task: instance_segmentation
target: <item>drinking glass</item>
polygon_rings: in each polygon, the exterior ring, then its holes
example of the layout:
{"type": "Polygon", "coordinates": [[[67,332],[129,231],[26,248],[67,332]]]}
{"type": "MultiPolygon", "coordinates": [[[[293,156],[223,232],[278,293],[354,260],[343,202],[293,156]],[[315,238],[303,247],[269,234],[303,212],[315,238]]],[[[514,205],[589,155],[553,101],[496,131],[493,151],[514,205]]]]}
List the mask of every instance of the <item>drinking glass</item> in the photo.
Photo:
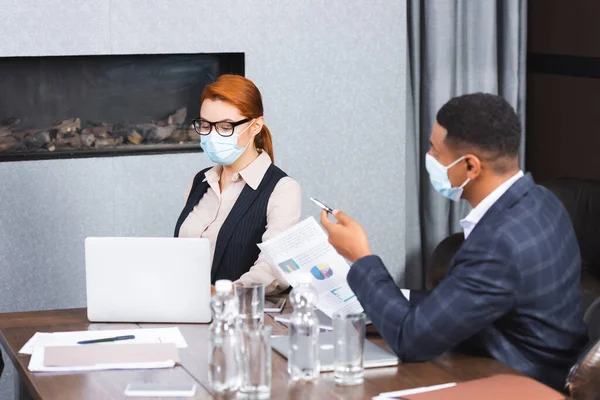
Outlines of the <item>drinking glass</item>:
{"type": "Polygon", "coordinates": [[[264,284],[258,283],[245,285],[239,284],[235,285],[235,294],[238,299],[239,304],[238,325],[239,327],[248,328],[258,328],[263,326],[264,318],[264,301],[265,295],[264,284]]]}
{"type": "Polygon", "coordinates": [[[349,314],[335,313],[332,320],[334,343],[334,379],[336,384],[345,386],[352,385],[357,385],[363,383],[364,375],[363,356],[366,325],[365,313],[349,314]]]}
{"type": "Polygon", "coordinates": [[[242,341],[241,339],[242,346],[241,350],[242,356],[242,381],[239,392],[238,398],[251,399],[269,399],[271,392],[271,369],[272,354],[270,342],[272,327],[267,325],[256,329],[250,328],[245,328],[241,331],[242,341]]]}

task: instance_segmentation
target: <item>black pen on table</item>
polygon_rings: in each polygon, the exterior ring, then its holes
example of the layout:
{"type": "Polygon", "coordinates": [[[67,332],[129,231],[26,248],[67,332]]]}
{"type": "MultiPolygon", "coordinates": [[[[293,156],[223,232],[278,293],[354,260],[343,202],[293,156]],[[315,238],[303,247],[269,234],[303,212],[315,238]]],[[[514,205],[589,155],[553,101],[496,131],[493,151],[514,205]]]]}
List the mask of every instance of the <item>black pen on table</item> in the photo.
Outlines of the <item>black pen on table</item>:
{"type": "Polygon", "coordinates": [[[123,336],[119,336],[106,338],[96,339],[86,340],[77,342],[77,344],[89,344],[102,343],[118,341],[125,340],[135,339],[135,335],[125,335],[123,336]]]}

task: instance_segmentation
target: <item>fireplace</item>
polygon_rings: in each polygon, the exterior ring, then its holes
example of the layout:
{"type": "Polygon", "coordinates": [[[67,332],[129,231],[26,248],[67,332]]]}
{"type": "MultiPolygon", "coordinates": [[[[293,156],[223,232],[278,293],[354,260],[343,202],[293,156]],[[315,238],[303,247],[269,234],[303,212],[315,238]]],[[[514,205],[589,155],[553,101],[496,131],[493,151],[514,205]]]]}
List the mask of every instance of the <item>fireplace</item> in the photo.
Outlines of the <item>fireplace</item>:
{"type": "Polygon", "coordinates": [[[224,73],[244,74],[244,53],[209,54],[125,55],[38,57],[18,57],[0,58],[0,161],[108,156],[200,151],[199,137],[191,125],[191,120],[198,115],[200,94],[205,86],[224,73]]]}

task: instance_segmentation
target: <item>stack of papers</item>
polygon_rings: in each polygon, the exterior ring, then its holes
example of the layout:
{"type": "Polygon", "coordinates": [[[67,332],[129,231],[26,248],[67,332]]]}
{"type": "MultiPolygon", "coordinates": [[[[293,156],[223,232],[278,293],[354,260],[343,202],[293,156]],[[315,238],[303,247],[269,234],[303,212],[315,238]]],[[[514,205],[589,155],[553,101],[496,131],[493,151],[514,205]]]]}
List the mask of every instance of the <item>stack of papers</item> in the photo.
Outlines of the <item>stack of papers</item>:
{"type": "Polygon", "coordinates": [[[177,348],[187,348],[186,341],[177,327],[169,328],[134,329],[44,333],[38,332],[21,348],[20,353],[32,355],[28,368],[31,372],[84,371],[114,369],[145,369],[173,367],[179,360],[177,348]],[[134,335],[135,339],[105,343],[78,345],[79,341],[99,339],[127,335],[134,335]]]}

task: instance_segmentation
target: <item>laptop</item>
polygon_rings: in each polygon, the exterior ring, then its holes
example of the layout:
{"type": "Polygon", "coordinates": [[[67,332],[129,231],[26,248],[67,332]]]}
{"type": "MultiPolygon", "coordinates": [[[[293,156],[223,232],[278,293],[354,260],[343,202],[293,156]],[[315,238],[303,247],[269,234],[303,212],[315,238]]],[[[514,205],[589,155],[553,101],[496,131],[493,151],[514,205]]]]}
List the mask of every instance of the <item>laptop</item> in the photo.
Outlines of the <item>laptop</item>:
{"type": "MultiPolygon", "coordinates": [[[[364,346],[363,361],[364,368],[372,368],[394,366],[399,363],[397,356],[392,352],[378,346],[365,338],[364,346]]],[[[326,332],[321,331],[319,334],[319,358],[322,372],[334,371],[334,347],[333,332],[326,331],[326,332]]],[[[289,336],[271,336],[271,344],[272,348],[283,356],[287,358],[289,349],[289,336]]]]}
{"type": "Polygon", "coordinates": [[[92,322],[204,323],[211,321],[210,301],[210,282],[211,278],[210,249],[208,239],[194,238],[138,238],[88,237],[85,241],[86,286],[88,319],[92,322]]]}

